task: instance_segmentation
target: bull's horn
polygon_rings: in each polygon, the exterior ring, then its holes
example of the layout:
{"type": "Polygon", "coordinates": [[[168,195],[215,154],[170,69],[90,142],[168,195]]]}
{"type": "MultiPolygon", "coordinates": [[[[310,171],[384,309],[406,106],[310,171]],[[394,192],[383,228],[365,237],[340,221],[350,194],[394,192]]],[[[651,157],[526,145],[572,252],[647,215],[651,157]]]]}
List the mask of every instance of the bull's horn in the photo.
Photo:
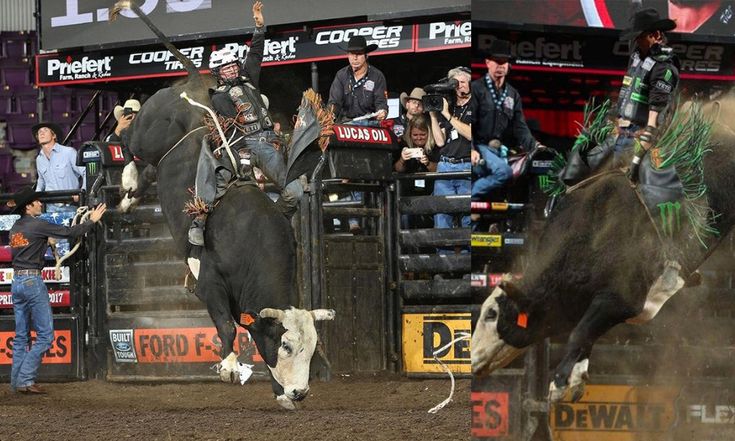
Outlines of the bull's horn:
{"type": "Polygon", "coordinates": [[[499,286],[506,294],[511,300],[515,301],[518,306],[522,308],[528,305],[528,300],[526,296],[519,288],[515,286],[512,282],[503,280],[499,284],[499,286]]]}
{"type": "Polygon", "coordinates": [[[271,308],[265,308],[260,311],[259,316],[266,318],[273,318],[278,322],[282,322],[285,316],[285,312],[283,310],[271,308]]]}
{"type": "Polygon", "coordinates": [[[120,0],[110,9],[109,18],[110,21],[115,21],[118,17],[122,10],[131,8],[131,0],[120,0]]]}
{"type": "Polygon", "coordinates": [[[336,312],[332,309],[316,309],[310,311],[314,320],[316,321],[325,320],[334,320],[336,312]]]}

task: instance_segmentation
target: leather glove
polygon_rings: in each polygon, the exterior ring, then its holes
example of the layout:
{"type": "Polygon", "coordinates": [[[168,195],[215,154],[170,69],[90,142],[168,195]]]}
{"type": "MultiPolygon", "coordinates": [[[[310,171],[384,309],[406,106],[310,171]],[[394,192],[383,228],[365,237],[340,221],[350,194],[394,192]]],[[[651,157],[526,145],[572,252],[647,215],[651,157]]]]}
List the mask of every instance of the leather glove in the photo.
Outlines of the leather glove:
{"type": "Polygon", "coordinates": [[[638,156],[634,156],[634,157],[629,167],[627,175],[628,179],[634,184],[638,183],[639,177],[640,164],[642,158],[638,156]]]}

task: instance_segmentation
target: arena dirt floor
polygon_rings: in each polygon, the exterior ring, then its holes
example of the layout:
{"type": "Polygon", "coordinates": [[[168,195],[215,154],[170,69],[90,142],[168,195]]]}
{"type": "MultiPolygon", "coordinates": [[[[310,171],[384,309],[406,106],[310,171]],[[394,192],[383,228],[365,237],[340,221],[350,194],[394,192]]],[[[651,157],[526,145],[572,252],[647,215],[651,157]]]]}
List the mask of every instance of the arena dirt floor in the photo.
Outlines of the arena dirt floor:
{"type": "Polygon", "coordinates": [[[7,384],[0,384],[0,440],[141,440],[306,440],[310,441],[329,440],[349,441],[354,440],[396,441],[465,440],[470,438],[470,380],[458,380],[453,401],[435,415],[426,412],[447,397],[450,389],[449,378],[438,380],[417,380],[396,376],[335,377],[331,382],[312,381],[309,395],[296,412],[283,410],[274,400],[269,382],[257,381],[243,386],[212,382],[198,383],[139,384],[113,383],[96,380],[84,382],[43,384],[50,394],[42,396],[30,396],[11,393],[7,384]]]}

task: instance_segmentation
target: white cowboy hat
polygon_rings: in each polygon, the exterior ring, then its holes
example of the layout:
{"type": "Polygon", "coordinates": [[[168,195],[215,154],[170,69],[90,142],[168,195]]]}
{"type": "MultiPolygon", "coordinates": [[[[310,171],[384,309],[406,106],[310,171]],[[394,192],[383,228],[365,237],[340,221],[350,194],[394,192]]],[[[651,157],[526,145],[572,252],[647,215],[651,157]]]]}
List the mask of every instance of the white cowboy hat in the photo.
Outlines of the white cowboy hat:
{"type": "Polygon", "coordinates": [[[119,120],[123,116],[125,108],[129,108],[136,113],[140,111],[141,105],[139,101],[135,99],[128,99],[123,106],[118,105],[113,109],[113,114],[116,120],[119,120]]]}
{"type": "Polygon", "coordinates": [[[427,94],[426,93],[423,88],[415,87],[409,95],[404,92],[401,93],[400,98],[400,102],[405,109],[407,100],[412,99],[421,101],[423,96],[427,94]]]}

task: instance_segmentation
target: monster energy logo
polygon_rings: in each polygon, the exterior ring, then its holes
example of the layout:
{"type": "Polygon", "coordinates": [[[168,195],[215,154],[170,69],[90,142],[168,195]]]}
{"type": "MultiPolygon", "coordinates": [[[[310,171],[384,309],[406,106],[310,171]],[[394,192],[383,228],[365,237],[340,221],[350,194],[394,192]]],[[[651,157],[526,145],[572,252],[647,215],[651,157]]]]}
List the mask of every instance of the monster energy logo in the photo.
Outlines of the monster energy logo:
{"type": "Polygon", "coordinates": [[[95,175],[97,174],[98,162],[90,162],[86,164],[86,173],[89,175],[95,175]]]}
{"type": "Polygon", "coordinates": [[[539,175],[538,178],[539,186],[541,190],[546,190],[550,185],[550,179],[549,175],[539,175]]]}
{"type": "Polygon", "coordinates": [[[663,233],[673,237],[675,229],[677,231],[681,228],[680,213],[681,206],[680,202],[664,202],[656,205],[660,211],[660,217],[663,233]]]}

